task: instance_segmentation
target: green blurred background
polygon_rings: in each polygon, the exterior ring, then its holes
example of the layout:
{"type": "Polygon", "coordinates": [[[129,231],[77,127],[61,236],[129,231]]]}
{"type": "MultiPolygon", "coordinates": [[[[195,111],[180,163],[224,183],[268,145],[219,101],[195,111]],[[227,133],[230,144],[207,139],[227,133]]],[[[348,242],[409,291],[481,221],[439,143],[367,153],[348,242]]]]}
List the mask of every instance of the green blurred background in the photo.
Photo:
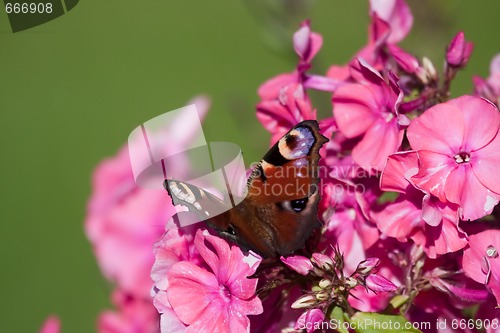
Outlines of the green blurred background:
{"type": "MultiPolygon", "coordinates": [[[[292,71],[296,61],[290,41],[292,33],[302,19],[312,18],[312,28],[324,36],[324,46],[315,62],[314,72],[323,73],[331,63],[343,64],[365,43],[368,20],[368,3],[360,1],[292,1],[288,0],[188,1],[148,0],[144,1],[82,0],[73,10],[58,19],[32,29],[12,34],[4,10],[0,8],[0,177],[1,181],[0,216],[0,331],[5,332],[36,332],[47,315],[54,313],[61,317],[64,332],[94,332],[97,313],[110,306],[109,297],[111,287],[101,275],[83,230],[86,202],[90,194],[90,176],[95,165],[105,157],[112,155],[123,145],[132,129],[150,118],[181,106],[193,96],[203,93],[211,97],[213,104],[204,126],[208,141],[232,141],[242,146],[247,163],[258,160],[266,151],[270,137],[255,119],[256,89],[265,80],[279,73],[292,71]]],[[[467,38],[475,42],[475,50],[467,69],[460,74],[453,87],[455,93],[470,92],[472,74],[488,75],[489,61],[500,49],[498,34],[500,30],[500,1],[409,1],[415,16],[413,31],[402,45],[419,56],[428,55],[440,69],[445,46],[457,31],[464,30],[467,38]]],[[[329,116],[328,95],[318,96],[319,115],[329,116]]]]}

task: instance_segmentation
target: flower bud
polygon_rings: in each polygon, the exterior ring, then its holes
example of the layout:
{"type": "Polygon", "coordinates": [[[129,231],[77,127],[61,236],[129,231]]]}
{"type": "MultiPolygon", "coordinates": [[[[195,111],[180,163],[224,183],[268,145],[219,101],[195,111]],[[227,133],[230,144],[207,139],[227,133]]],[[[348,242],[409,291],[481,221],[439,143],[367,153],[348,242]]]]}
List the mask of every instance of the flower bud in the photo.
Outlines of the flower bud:
{"type": "Polygon", "coordinates": [[[384,277],[377,274],[372,274],[367,277],[365,281],[366,285],[367,288],[375,292],[391,292],[396,290],[397,286],[395,285],[389,280],[384,277]]]}
{"type": "Polygon", "coordinates": [[[318,285],[321,289],[325,289],[329,287],[332,284],[330,280],[326,279],[322,279],[319,283],[318,285]]]}
{"type": "Polygon", "coordinates": [[[463,32],[459,32],[453,39],[450,43],[447,49],[446,54],[446,60],[449,65],[455,67],[460,67],[465,66],[472,52],[473,48],[473,43],[465,41],[465,36],[463,32]]]}
{"type": "Polygon", "coordinates": [[[356,269],[356,272],[361,275],[368,275],[373,269],[379,265],[380,261],[378,258],[367,258],[359,263],[356,269]]]}
{"type": "Polygon", "coordinates": [[[307,333],[312,333],[315,329],[316,323],[324,322],[325,316],[323,312],[319,309],[312,309],[303,313],[297,320],[295,324],[295,329],[298,330],[306,328],[307,333]]]}
{"type": "Polygon", "coordinates": [[[294,309],[307,308],[311,306],[316,303],[316,297],[312,295],[304,295],[296,300],[290,307],[294,309]]]}
{"type": "Polygon", "coordinates": [[[317,266],[323,269],[327,270],[332,267],[333,267],[333,262],[332,258],[324,254],[320,253],[315,253],[312,255],[312,259],[317,265],[317,266]]]}
{"type": "Polygon", "coordinates": [[[283,256],[280,258],[282,262],[286,264],[289,268],[300,274],[305,276],[306,275],[313,269],[313,266],[311,262],[308,258],[298,255],[292,255],[294,256],[283,257],[283,256]]]}

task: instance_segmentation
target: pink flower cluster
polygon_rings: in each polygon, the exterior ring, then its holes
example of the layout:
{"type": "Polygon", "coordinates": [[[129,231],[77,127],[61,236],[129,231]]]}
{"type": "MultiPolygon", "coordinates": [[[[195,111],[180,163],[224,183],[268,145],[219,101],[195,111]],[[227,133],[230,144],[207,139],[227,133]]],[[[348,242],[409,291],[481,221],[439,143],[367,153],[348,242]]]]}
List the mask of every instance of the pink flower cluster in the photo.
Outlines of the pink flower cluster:
{"type": "MultiPolygon", "coordinates": [[[[251,252],[247,253],[200,225],[178,228],[168,193],[140,189],[134,184],[126,150],[99,165],[94,173],[93,192],[89,202],[85,228],[103,274],[115,286],[112,299],[117,309],[103,312],[98,321],[98,332],[299,332],[330,331],[323,324],[334,318],[354,318],[362,312],[382,312],[403,317],[410,322],[445,322],[475,320],[498,324],[483,327],[487,333],[500,332],[500,252],[500,175],[496,169],[500,164],[500,54],[493,58],[489,78],[474,77],[474,93],[451,97],[450,85],[472,55],[473,46],[461,31],[451,40],[444,55],[444,68],[440,76],[429,58],[419,59],[398,45],[411,30],[413,19],[409,6],[402,0],[370,0],[370,23],[367,43],[346,65],[332,65],[325,74],[313,74],[313,60],[323,45],[322,35],[312,31],[310,21],[303,22],[293,36],[293,46],[298,58],[297,65],[290,73],[277,74],[258,88],[257,118],[270,133],[272,144],[291,128],[303,120],[319,120],[321,132],[331,140],[320,150],[321,200],[318,215],[323,225],[319,236],[307,244],[313,248],[312,255],[300,252],[274,260],[264,260],[251,252]],[[331,95],[331,117],[318,119],[311,90],[331,95]]],[[[50,317],[41,332],[59,332],[59,320],[50,317]]],[[[423,332],[459,332],[434,325],[423,332]]],[[[478,326],[460,331],[475,332],[478,326]]]]}

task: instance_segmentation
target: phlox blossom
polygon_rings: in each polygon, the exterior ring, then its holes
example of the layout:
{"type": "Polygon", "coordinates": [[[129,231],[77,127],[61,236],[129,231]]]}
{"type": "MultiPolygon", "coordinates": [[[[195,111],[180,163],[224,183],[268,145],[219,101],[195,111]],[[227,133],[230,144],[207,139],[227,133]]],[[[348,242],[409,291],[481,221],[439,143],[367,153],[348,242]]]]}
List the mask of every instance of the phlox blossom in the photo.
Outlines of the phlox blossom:
{"type": "Polygon", "coordinates": [[[463,268],[465,272],[469,277],[478,282],[487,285],[497,300],[497,306],[500,306],[500,230],[488,230],[469,236],[469,246],[464,252],[462,263],[463,268]]]}
{"type": "Polygon", "coordinates": [[[247,316],[260,314],[263,310],[261,300],[255,295],[257,280],[247,278],[254,273],[261,259],[251,255],[245,256],[237,246],[231,246],[224,240],[216,236],[210,235],[208,231],[199,229],[194,239],[194,245],[204,262],[203,266],[197,265],[190,261],[181,261],[174,264],[166,273],[169,287],[165,290],[168,304],[172,311],[169,315],[174,314],[186,327],[185,332],[249,332],[250,324],[247,316]]]}
{"type": "Polygon", "coordinates": [[[361,59],[358,59],[362,80],[356,83],[346,84],[338,88],[333,95],[333,112],[339,131],[348,138],[362,137],[352,151],[352,159],[365,170],[382,170],[385,164],[387,156],[397,151],[402,142],[404,131],[403,126],[408,123],[408,119],[398,113],[398,107],[403,97],[403,93],[398,86],[395,78],[391,76],[387,83],[380,73],[361,59]]]}
{"type": "Polygon", "coordinates": [[[458,227],[459,219],[457,209],[457,205],[440,202],[437,198],[416,187],[410,178],[418,172],[418,157],[416,152],[404,152],[394,154],[390,156],[381,177],[381,185],[382,190],[401,193],[396,201],[385,204],[380,212],[373,212],[372,217],[378,228],[384,235],[396,238],[401,241],[411,238],[415,243],[422,246],[429,257],[434,258],[439,255],[460,250],[467,245],[465,233],[458,227]]]}
{"type": "Polygon", "coordinates": [[[418,187],[438,197],[441,202],[450,202],[460,205],[462,219],[473,220],[483,217],[491,212],[500,199],[500,177],[498,177],[498,165],[500,165],[500,138],[498,134],[500,126],[500,112],[491,102],[474,96],[463,96],[431,107],[420,116],[412,121],[408,129],[407,134],[411,147],[418,152],[419,160],[419,171],[412,179],[418,187]]]}

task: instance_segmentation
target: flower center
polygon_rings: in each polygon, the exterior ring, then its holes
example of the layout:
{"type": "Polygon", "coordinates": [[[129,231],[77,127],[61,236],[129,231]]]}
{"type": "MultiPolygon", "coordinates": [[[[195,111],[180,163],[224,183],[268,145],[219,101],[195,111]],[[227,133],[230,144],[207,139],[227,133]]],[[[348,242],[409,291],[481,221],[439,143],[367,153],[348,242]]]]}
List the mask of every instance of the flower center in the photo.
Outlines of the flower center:
{"type": "Polygon", "coordinates": [[[466,163],[470,162],[470,154],[465,152],[460,152],[454,156],[455,161],[459,164],[466,163]]]}
{"type": "Polygon", "coordinates": [[[383,116],[386,123],[389,123],[393,118],[394,120],[395,115],[393,113],[389,108],[385,107],[384,106],[383,116]]]}
{"type": "Polygon", "coordinates": [[[231,298],[231,294],[229,290],[228,289],[225,285],[220,285],[219,293],[223,300],[227,302],[229,302],[231,298]]]}

